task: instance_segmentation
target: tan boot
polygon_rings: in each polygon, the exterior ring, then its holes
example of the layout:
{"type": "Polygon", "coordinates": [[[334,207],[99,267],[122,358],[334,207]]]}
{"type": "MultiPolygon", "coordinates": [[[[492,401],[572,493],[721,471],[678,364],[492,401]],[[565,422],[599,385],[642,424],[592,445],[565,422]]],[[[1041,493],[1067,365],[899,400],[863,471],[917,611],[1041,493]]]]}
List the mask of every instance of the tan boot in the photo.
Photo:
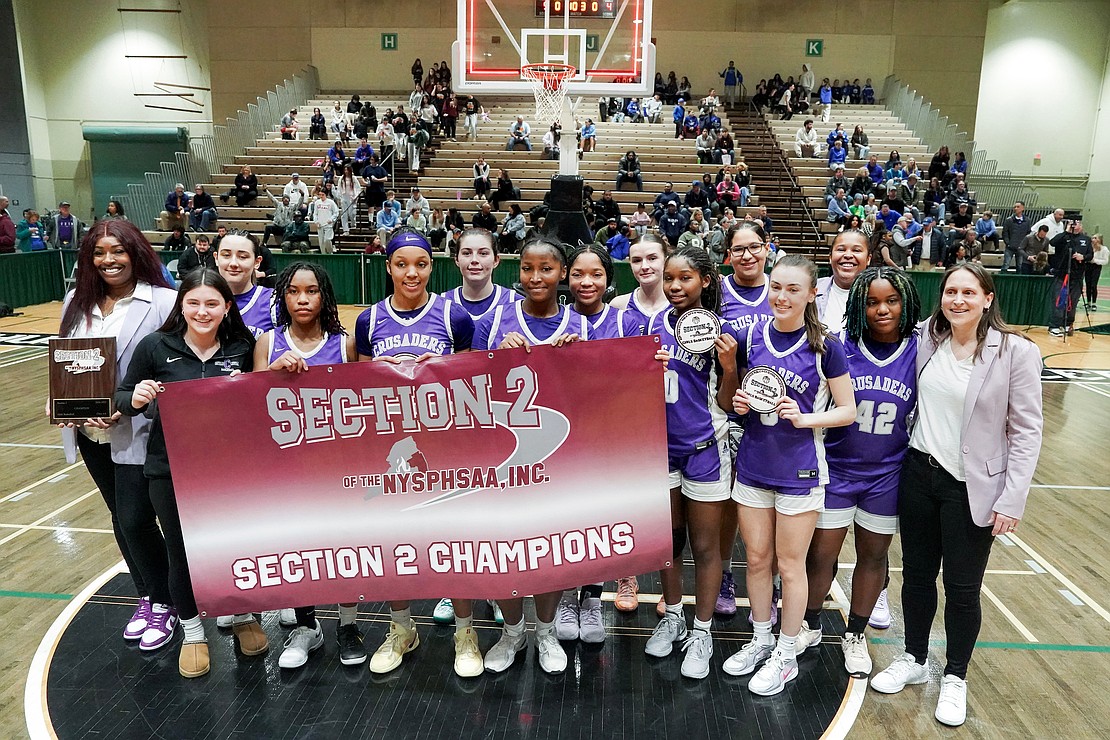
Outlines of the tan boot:
{"type": "Polygon", "coordinates": [[[240,650],[245,656],[252,656],[262,654],[268,650],[268,639],[258,622],[253,619],[249,622],[234,624],[232,628],[234,635],[238,638],[240,650]]]}
{"type": "Polygon", "coordinates": [[[179,657],[179,674],[185,678],[196,678],[207,674],[210,669],[209,651],[207,642],[182,642],[179,657]]]}

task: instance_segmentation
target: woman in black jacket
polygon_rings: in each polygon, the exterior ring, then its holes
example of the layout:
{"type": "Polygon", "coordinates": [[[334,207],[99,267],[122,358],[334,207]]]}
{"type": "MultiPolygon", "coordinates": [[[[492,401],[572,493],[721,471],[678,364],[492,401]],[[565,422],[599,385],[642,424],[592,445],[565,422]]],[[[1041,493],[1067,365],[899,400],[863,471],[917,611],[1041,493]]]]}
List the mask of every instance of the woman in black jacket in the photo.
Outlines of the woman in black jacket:
{"type": "Polygon", "coordinates": [[[325,118],[319,107],[314,108],[313,114],[310,119],[309,140],[324,140],[327,135],[325,118]]]}
{"type": "Polygon", "coordinates": [[[234,187],[226,193],[220,196],[221,202],[227,203],[230,197],[235,197],[237,206],[241,208],[246,206],[257,198],[259,188],[258,179],[253,174],[249,166],[244,166],[235,178],[234,187]]]}
{"type": "MultiPolygon", "coordinates": [[[[165,383],[216,377],[229,377],[252,369],[253,336],[243,322],[230,287],[215,269],[197,269],[183,277],[175,304],[166,321],[158,331],[144,337],[136,348],[124,379],[115,394],[116,408],[126,416],[145,414],[153,417],[143,474],[149,479],[149,495],[164,534],[169,565],[169,589],[185,634],[179,657],[179,672],[185,678],[195,678],[208,673],[210,665],[207,642],[194,597],[157,398],[165,383]]],[[[267,637],[251,614],[237,616],[233,627],[243,654],[256,655],[268,650],[267,637]]]]}

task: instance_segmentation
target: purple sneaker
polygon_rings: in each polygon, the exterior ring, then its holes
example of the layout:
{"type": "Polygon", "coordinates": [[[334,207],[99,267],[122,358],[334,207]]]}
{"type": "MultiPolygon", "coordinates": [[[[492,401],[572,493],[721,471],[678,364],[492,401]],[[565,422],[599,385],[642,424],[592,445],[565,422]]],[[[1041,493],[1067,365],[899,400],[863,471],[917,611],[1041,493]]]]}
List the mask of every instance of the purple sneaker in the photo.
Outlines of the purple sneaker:
{"type": "MultiPolygon", "coordinates": [[[[773,590],[770,619],[772,627],[776,625],[778,621],[778,604],[781,599],[781,586],[774,586],[773,590]]],[[[749,624],[753,624],[753,618],[751,612],[749,611],[748,620],[749,624]]]]}
{"type": "Polygon", "coordinates": [[[731,572],[724,572],[722,578],[719,594],[716,601],[714,610],[716,614],[727,616],[731,616],[736,613],[735,586],[733,575],[731,572]]]}
{"type": "Polygon", "coordinates": [[[136,609],[126,626],[123,635],[125,640],[132,641],[139,640],[147,628],[151,617],[151,606],[149,597],[142,597],[139,601],[136,609]]]}
{"type": "Polygon", "coordinates": [[[177,609],[166,605],[156,604],[151,606],[151,614],[148,628],[144,632],[140,641],[140,649],[144,651],[156,650],[169,642],[173,637],[178,621],[177,609]]]}

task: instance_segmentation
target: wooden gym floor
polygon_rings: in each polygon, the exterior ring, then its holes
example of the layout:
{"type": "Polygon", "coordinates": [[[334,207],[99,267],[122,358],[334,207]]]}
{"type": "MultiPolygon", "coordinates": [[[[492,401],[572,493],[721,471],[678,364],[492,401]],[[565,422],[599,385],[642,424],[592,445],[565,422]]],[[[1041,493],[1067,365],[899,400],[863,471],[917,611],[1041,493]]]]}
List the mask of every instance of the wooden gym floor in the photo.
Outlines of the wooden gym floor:
{"type": "MultiPolygon", "coordinates": [[[[1110,705],[1104,688],[1110,662],[1110,588],[1105,563],[1110,562],[1110,447],[1110,336],[1078,332],[1064,343],[1041,328],[1030,330],[1044,357],[1045,439],[1026,515],[1018,536],[1000,537],[993,552],[984,590],[984,625],[969,675],[969,719],[960,732],[966,737],[1104,737],[1110,724],[1110,705]]],[[[46,389],[45,344],[33,336],[57,331],[60,303],[23,308],[24,315],[0,321],[0,517],[0,737],[26,737],[25,690],[33,658],[55,620],[87,585],[116,567],[120,560],[104,504],[81,463],[66,465],[57,433],[42,418],[46,389]]],[[[854,738],[927,737],[952,735],[933,720],[939,675],[926,684],[889,697],[867,690],[861,681],[849,681],[834,728],[854,738]]],[[[877,671],[900,652],[900,551],[896,540],[891,552],[891,602],[895,625],[887,631],[868,630],[877,671]]],[[[766,724],[737,717],[732,736],[785,735],[781,723],[766,724]]],[[[843,606],[852,568],[851,548],[846,546],[833,596],[843,606]]],[[[740,640],[747,627],[742,607],[722,630],[740,640]]],[[[714,668],[739,645],[720,639],[714,668]]],[[[729,684],[726,694],[709,701],[735,701],[747,690],[729,684]]],[[[937,620],[934,657],[943,661],[944,634],[937,620]]],[[[649,620],[654,595],[643,593],[639,618],[649,620]]],[[[821,649],[835,665],[839,644],[828,638],[821,649]]],[[[115,640],[121,619],[115,617],[99,625],[115,640]]],[[[1096,324],[1110,319],[1105,286],[1096,324]]],[[[343,322],[352,327],[358,308],[343,307],[343,322]]],[[[35,685],[31,694],[33,711],[46,693],[35,685]]],[[[797,702],[805,699],[789,692],[771,701],[797,702]]],[[[276,675],[277,644],[266,657],[276,675]]],[[[371,630],[366,644],[372,651],[380,635],[371,630]]],[[[570,723],[565,735],[578,736],[584,729],[570,723]]],[[[491,631],[482,637],[483,650],[495,639],[491,631]]],[[[607,605],[610,626],[619,620],[607,605]]],[[[377,690],[367,677],[363,691],[377,690]]],[[[645,659],[633,648],[630,661],[645,659]]],[[[611,636],[610,641],[645,638],[611,636]]],[[[173,672],[174,659],[163,667],[173,672]]]]}

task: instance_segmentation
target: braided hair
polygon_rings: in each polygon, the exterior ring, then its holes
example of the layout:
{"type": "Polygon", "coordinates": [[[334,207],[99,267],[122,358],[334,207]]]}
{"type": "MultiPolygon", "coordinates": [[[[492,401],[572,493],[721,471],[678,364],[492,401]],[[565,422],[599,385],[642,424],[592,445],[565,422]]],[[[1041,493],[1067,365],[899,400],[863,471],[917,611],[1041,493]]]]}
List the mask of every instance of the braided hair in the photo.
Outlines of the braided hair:
{"type": "Polygon", "coordinates": [[[667,258],[667,263],[674,259],[683,258],[703,279],[709,277],[709,285],[702,290],[700,302],[703,308],[707,309],[716,314],[720,313],[721,298],[720,277],[716,264],[705,249],[699,247],[687,246],[674,251],[667,258]]]}
{"type": "Polygon", "coordinates": [[[322,329],[330,335],[345,335],[346,332],[340,320],[335,292],[328,272],[318,264],[302,261],[298,261],[287,266],[278,276],[273,296],[275,321],[276,328],[288,327],[292,322],[285,298],[296,272],[307,271],[315,276],[320,291],[321,303],[319,318],[322,329]]]}
{"type": "Polygon", "coordinates": [[[866,317],[867,298],[871,284],[877,280],[887,280],[901,298],[902,311],[898,326],[899,336],[904,339],[912,334],[921,317],[921,302],[914,283],[904,270],[884,265],[866,268],[858,275],[848,294],[844,317],[844,322],[847,336],[857,342],[864,336],[871,336],[866,317]]]}

